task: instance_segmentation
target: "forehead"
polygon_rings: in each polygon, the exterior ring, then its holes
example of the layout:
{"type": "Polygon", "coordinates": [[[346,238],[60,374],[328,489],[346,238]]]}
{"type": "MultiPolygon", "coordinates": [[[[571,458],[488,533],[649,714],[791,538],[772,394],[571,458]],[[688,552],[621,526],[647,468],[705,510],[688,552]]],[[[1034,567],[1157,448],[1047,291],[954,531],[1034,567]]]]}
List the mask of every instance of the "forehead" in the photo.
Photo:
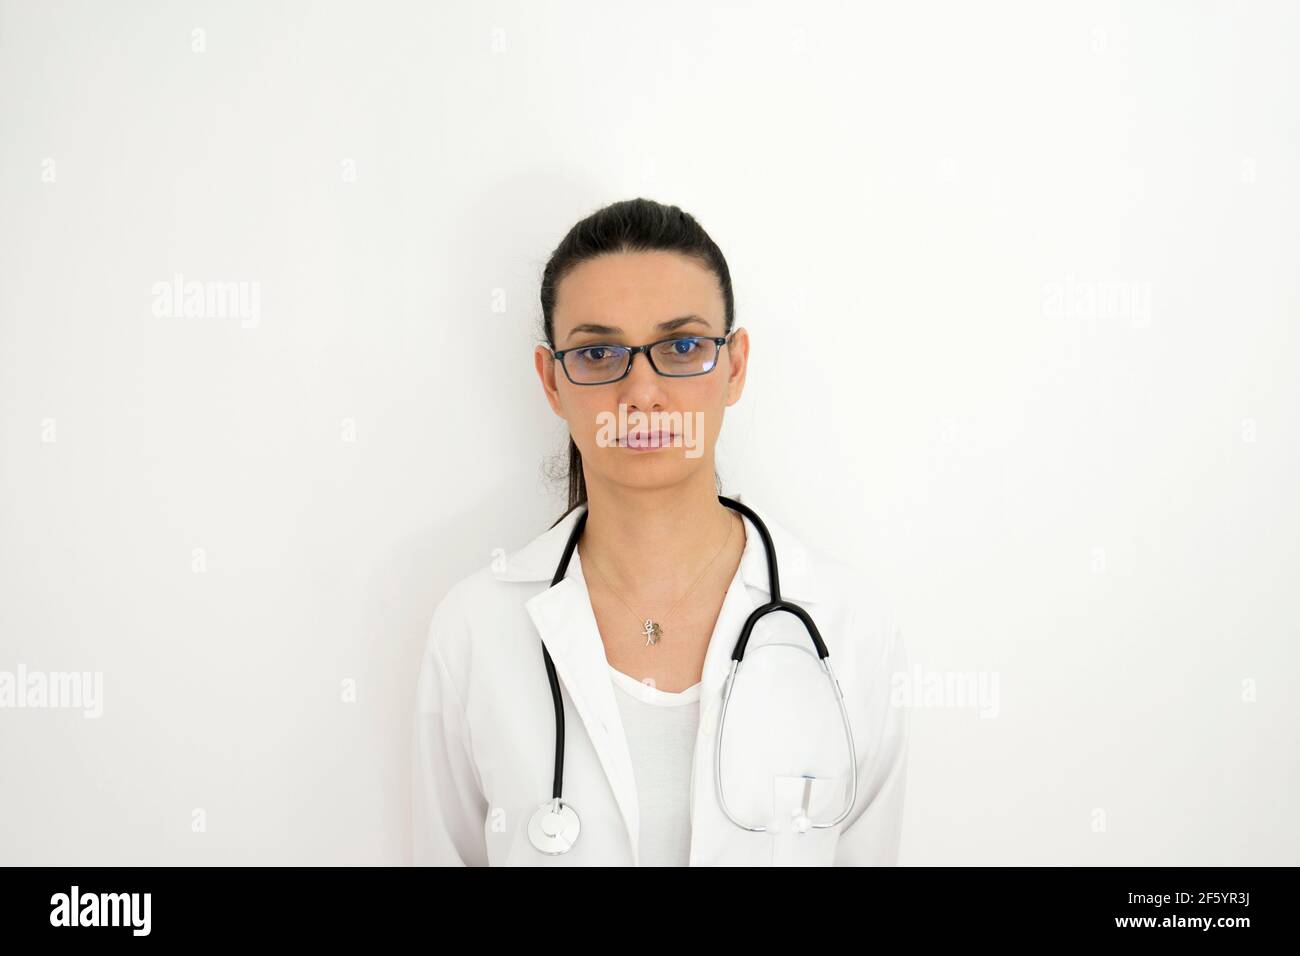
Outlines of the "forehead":
{"type": "MultiPolygon", "coordinates": [[[[707,320],[713,332],[723,334],[725,322],[725,305],[716,275],[696,259],[674,252],[654,251],[603,255],[579,264],[564,277],[558,286],[553,316],[555,341],[562,342],[572,329],[581,324],[598,324],[621,328],[631,338],[651,332],[657,323],[686,314],[696,314],[707,320]]],[[[702,333],[704,328],[696,323],[690,328],[702,333]]]]}

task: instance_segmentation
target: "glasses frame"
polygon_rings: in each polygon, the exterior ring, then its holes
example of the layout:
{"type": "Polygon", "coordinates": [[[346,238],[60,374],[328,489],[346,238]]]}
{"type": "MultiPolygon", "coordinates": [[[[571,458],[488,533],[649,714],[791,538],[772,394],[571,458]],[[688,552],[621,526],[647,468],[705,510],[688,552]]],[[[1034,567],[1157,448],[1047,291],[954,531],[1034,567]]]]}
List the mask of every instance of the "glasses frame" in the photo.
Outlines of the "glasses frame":
{"type": "Polygon", "coordinates": [[[560,350],[551,350],[552,357],[558,361],[563,369],[566,377],[572,384],[582,386],[596,386],[610,384],[620,381],[629,375],[637,353],[644,353],[650,366],[655,373],[663,377],[677,378],[684,377],[696,377],[714,372],[718,364],[716,360],[721,354],[722,346],[729,346],[737,331],[737,329],[725,336],[689,335],[679,335],[666,338],[644,345],[630,346],[613,343],[595,342],[560,350]],[[651,351],[656,346],[666,343],[689,339],[714,342],[718,350],[712,367],[700,372],[682,373],[670,373],[660,370],[655,363],[651,351]],[[569,353],[590,348],[612,348],[628,350],[627,363],[623,373],[614,378],[598,382],[579,382],[574,380],[563,358],[569,353]]]}

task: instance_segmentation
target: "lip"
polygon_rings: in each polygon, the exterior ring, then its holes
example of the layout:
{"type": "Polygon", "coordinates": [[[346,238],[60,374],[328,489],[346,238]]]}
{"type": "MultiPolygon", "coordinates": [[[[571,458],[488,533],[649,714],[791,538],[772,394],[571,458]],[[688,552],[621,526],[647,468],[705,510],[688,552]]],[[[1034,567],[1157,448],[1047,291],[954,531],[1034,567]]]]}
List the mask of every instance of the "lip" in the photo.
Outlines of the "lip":
{"type": "Polygon", "coordinates": [[[660,433],[633,433],[623,436],[619,439],[619,447],[634,452],[642,453],[661,450],[668,447],[672,447],[676,444],[678,436],[672,432],[662,432],[660,433]]]}

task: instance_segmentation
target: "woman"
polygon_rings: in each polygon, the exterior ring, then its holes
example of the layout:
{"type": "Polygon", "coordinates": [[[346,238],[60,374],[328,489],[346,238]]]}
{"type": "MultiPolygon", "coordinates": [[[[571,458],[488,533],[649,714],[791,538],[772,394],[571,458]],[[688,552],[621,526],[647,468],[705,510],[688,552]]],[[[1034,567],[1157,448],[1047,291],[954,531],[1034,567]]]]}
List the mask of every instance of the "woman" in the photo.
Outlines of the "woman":
{"type": "Polygon", "coordinates": [[[905,673],[901,640],[875,590],[847,567],[805,546],[760,508],[778,560],[780,597],[801,605],[815,621],[844,696],[843,711],[798,615],[770,612],[754,625],[725,715],[720,707],[736,641],[752,611],[771,600],[767,556],[757,525],[720,498],[713,456],[725,411],[742,395],[750,349],[747,332],[734,327],[734,296],[723,253],[693,218],[676,207],[639,199],[609,205],[572,227],[551,257],[543,274],[541,298],[546,345],[538,345],[534,361],[547,401],[569,427],[569,509],[546,533],[453,586],[433,615],[419,680],[414,758],[414,862],[438,865],[865,865],[896,863],[904,790],[907,726],[903,709],[891,703],[891,675],[905,673]],[[714,748],[723,727],[725,803],[718,796],[714,748]],[[556,692],[562,698],[563,751],[557,758],[556,692]],[[579,533],[563,576],[551,586],[573,532],[579,533]],[[563,805],[551,802],[558,769],[563,805]]]}

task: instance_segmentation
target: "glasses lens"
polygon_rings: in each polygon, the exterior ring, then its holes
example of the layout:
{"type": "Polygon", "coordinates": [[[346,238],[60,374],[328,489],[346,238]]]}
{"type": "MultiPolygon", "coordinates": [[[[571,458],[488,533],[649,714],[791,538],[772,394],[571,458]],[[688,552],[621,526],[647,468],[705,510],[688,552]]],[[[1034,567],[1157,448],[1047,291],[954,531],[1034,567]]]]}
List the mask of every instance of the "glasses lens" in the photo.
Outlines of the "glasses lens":
{"type": "Polygon", "coordinates": [[[718,353],[718,345],[710,339],[695,337],[682,337],[656,344],[653,348],[654,364],[663,375],[695,375],[712,370],[716,364],[718,353]]]}
{"type": "Polygon", "coordinates": [[[566,370],[574,381],[583,384],[597,384],[619,378],[626,371],[628,350],[622,347],[610,346],[592,346],[575,349],[565,354],[564,359],[566,370]]]}

